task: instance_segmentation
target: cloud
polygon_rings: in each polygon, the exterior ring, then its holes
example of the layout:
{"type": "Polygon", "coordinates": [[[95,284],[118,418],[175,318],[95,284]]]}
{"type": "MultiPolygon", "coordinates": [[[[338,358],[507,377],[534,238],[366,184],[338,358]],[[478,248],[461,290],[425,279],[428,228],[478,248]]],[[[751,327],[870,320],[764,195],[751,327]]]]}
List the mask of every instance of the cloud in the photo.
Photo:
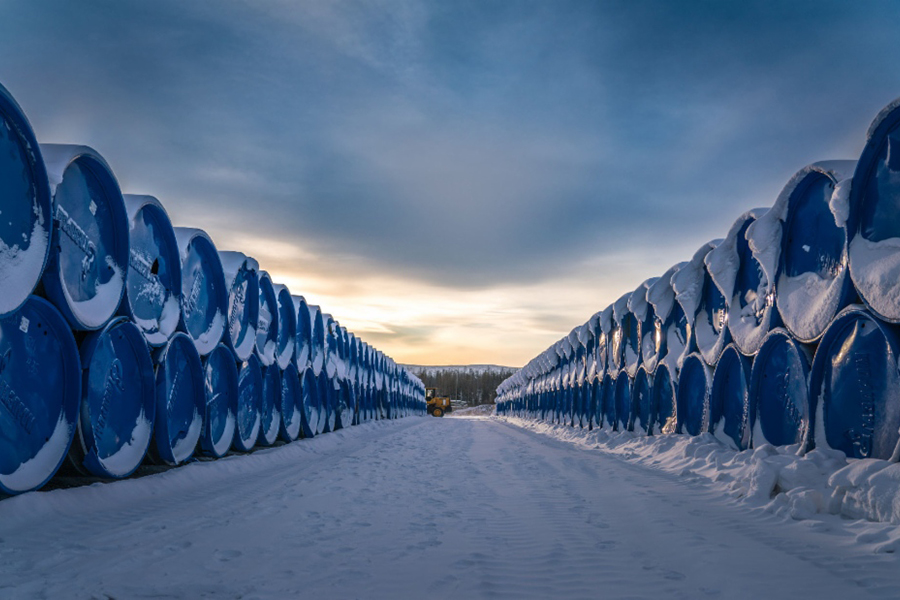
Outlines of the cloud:
{"type": "Polygon", "coordinates": [[[750,207],[770,205],[793,171],[814,160],[857,156],[869,121],[900,89],[894,54],[900,6],[840,3],[490,2],[249,2],[188,3],[162,0],[151,4],[103,1],[88,7],[58,0],[0,5],[0,80],[20,100],[42,141],[88,143],[105,155],[126,190],[160,196],[176,224],[206,227],[220,246],[256,253],[266,269],[394,349],[404,360],[521,363],[608,303],[727,231],[734,218],[750,207]]]}

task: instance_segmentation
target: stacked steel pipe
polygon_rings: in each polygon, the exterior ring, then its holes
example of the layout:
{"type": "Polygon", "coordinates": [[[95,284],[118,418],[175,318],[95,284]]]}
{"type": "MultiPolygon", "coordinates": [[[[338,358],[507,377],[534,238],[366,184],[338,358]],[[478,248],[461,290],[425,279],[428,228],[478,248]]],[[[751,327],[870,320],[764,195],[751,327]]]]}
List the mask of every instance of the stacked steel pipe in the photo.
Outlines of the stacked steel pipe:
{"type": "Polygon", "coordinates": [[[820,447],[842,450],[848,457],[900,460],[900,329],[900,103],[899,99],[884,108],[871,125],[859,160],[818,162],[802,168],[790,179],[770,209],[752,209],[739,217],[724,239],[704,244],[689,261],[675,265],[660,277],[642,283],[531,361],[498,387],[497,413],[580,427],[635,431],[635,435],[711,434],[738,451],[765,444],[794,446],[801,453],[820,447]],[[583,379],[568,376],[572,370],[586,373],[583,379]],[[572,404],[573,393],[583,400],[572,404]]]}
{"type": "Polygon", "coordinates": [[[130,476],[145,461],[174,467],[200,454],[212,457],[298,439],[376,419],[393,419],[425,412],[424,387],[420,379],[340,326],[338,322],[270,278],[254,259],[239,252],[220,252],[204,230],[173,227],[162,203],[154,197],[124,195],[110,166],[98,152],[86,146],[39,145],[23,112],[8,91],[0,85],[0,493],[15,494],[43,487],[62,466],[81,474],[113,479],[130,476]]]}

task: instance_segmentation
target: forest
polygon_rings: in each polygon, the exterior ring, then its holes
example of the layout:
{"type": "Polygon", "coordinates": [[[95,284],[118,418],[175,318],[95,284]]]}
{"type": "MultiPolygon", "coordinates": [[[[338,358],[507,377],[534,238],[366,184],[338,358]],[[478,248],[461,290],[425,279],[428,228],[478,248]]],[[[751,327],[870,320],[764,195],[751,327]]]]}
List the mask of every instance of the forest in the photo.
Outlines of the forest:
{"type": "Polygon", "coordinates": [[[409,366],[410,370],[423,381],[426,387],[437,387],[441,396],[448,396],[453,400],[461,400],[469,406],[495,403],[496,389],[499,384],[513,374],[518,369],[508,368],[481,370],[449,367],[442,369],[409,366]]]}

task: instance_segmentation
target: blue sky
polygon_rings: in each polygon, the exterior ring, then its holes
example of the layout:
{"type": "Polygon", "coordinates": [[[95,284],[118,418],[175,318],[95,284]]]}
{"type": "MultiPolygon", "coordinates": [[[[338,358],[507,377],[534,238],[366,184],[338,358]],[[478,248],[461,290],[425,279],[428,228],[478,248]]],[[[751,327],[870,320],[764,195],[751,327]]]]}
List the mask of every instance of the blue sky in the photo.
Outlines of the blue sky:
{"type": "Polygon", "coordinates": [[[127,192],[154,194],[162,200],[176,224],[205,227],[221,249],[239,249],[255,255],[273,276],[331,311],[337,319],[402,362],[439,363],[492,362],[519,365],[628,290],[686,258],[707,239],[722,236],[744,209],[770,205],[792,172],[815,160],[858,157],[868,124],[880,108],[900,94],[900,2],[468,2],[120,1],[8,0],[0,5],[0,80],[22,104],[41,142],[89,143],[107,158],[127,192]]]}

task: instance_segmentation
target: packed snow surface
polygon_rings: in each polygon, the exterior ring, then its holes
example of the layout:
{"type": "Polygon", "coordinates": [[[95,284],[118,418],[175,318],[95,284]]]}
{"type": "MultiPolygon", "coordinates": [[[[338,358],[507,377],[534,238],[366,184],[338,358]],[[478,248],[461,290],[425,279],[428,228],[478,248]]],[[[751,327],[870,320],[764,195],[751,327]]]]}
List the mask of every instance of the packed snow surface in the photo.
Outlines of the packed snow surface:
{"type": "Polygon", "coordinates": [[[893,549],[898,535],[894,526],[857,520],[871,513],[866,499],[850,501],[856,490],[877,490],[884,511],[900,465],[871,461],[846,462],[836,454],[815,454],[803,459],[767,446],[744,454],[728,451],[712,436],[642,438],[484,418],[439,419],[426,417],[368,424],[244,456],[202,462],[138,479],[23,495],[0,501],[0,597],[9,598],[516,598],[701,598],[766,599],[896,598],[900,575],[897,555],[873,552],[893,549]],[[837,497],[820,498],[823,481],[842,491],[837,497]],[[848,520],[818,509],[839,505],[848,520]]]}

